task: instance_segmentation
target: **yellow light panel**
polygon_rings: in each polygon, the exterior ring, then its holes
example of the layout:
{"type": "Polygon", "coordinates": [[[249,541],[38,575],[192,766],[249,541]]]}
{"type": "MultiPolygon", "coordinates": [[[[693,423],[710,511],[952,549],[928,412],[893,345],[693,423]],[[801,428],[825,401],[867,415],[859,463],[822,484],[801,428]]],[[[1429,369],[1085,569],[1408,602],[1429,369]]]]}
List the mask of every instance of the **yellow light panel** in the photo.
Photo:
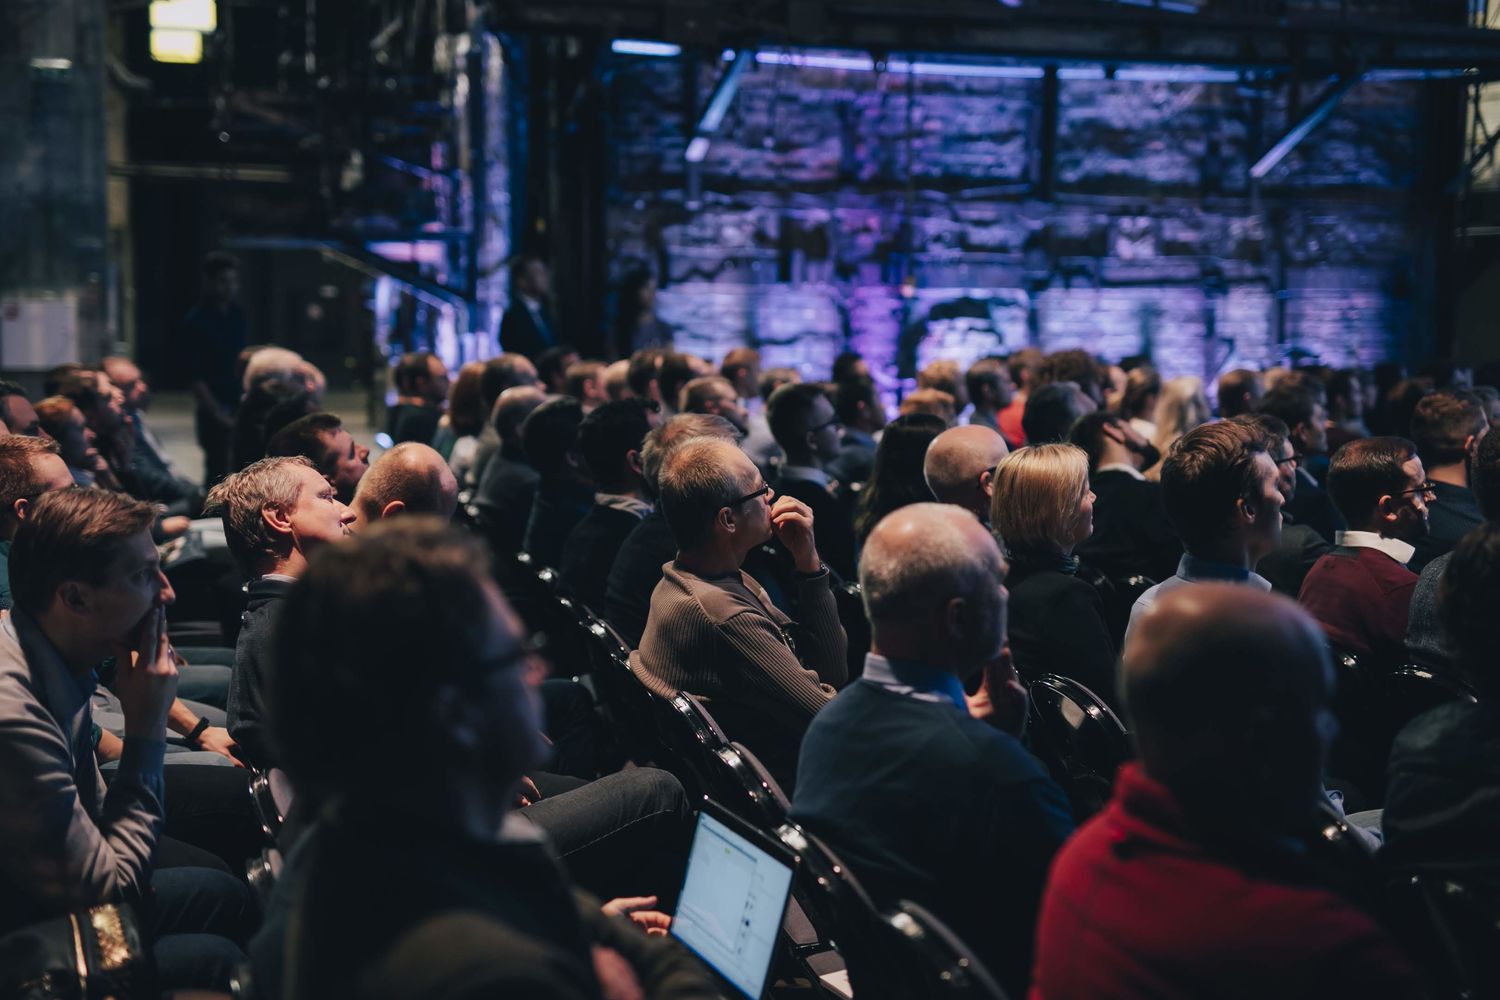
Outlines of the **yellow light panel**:
{"type": "Polygon", "coordinates": [[[203,33],[211,33],[217,29],[217,3],[213,0],[152,0],[149,9],[149,24],[154,29],[192,30],[203,33]]]}
{"type": "Polygon", "coordinates": [[[150,52],[153,60],[165,63],[192,64],[201,63],[203,56],[203,34],[193,30],[153,29],[150,34],[150,52]]]}

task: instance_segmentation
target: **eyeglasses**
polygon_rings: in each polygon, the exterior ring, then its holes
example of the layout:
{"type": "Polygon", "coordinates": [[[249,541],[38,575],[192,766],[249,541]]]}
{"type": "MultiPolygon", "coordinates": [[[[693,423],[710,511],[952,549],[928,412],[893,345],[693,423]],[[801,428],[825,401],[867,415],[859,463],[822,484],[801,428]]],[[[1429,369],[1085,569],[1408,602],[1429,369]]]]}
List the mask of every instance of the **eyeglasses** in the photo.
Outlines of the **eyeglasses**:
{"type": "Polygon", "coordinates": [[[1430,497],[1435,497],[1435,489],[1436,483],[1430,481],[1426,481],[1418,486],[1399,492],[1401,496],[1420,494],[1426,499],[1430,497]]]}
{"type": "Polygon", "coordinates": [[[1290,463],[1294,465],[1299,464],[1304,458],[1303,454],[1293,452],[1293,454],[1275,461],[1276,466],[1281,466],[1290,463]]]}
{"type": "Polygon", "coordinates": [[[817,433],[827,428],[832,427],[841,426],[843,422],[836,416],[821,424],[809,428],[807,433],[817,433]]]}
{"type": "Polygon", "coordinates": [[[762,485],[758,490],[725,504],[726,507],[737,507],[747,502],[768,494],[771,492],[772,487],[768,483],[762,485]]]}

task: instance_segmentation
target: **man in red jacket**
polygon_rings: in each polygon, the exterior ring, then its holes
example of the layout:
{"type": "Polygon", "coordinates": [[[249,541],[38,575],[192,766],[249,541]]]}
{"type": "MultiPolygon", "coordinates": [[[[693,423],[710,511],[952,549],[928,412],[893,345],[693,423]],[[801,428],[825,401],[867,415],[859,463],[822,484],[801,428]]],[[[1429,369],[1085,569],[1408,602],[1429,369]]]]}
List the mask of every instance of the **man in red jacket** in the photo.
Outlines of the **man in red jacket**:
{"type": "Polygon", "coordinates": [[[1417,542],[1428,534],[1428,504],[1434,496],[1414,443],[1397,436],[1359,439],[1342,446],[1332,458],[1328,476],[1328,490],[1349,528],[1336,534],[1336,548],[1319,558],[1304,580],[1297,600],[1318,621],[1336,649],[1373,656],[1386,663],[1399,663],[1404,657],[1409,610],[1418,575],[1407,568],[1417,542]]]}
{"type": "Polygon", "coordinates": [[[1419,997],[1424,992],[1407,960],[1373,919],[1321,884],[1299,845],[1299,832],[1316,828],[1323,763],[1334,725],[1329,708],[1333,676],[1317,625],[1286,598],[1221,583],[1204,583],[1166,593],[1135,625],[1124,649],[1122,689],[1134,726],[1141,759],[1122,770],[1111,803],[1064,845],[1052,867],[1038,931],[1031,1000],[1113,1000],[1195,998],[1320,998],[1332,996],[1419,997]]]}

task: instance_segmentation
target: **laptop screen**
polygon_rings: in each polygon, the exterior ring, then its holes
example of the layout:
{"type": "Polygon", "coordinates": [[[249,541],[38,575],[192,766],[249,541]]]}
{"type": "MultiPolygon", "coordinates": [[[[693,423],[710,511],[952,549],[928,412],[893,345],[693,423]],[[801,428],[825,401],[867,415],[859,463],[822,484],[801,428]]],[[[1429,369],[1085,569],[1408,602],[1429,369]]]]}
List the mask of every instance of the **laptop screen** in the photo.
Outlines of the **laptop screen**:
{"type": "Polygon", "coordinates": [[[684,885],[670,932],[734,987],[752,1000],[761,1000],[794,874],[787,859],[773,854],[705,809],[700,812],[691,848],[684,885]]]}

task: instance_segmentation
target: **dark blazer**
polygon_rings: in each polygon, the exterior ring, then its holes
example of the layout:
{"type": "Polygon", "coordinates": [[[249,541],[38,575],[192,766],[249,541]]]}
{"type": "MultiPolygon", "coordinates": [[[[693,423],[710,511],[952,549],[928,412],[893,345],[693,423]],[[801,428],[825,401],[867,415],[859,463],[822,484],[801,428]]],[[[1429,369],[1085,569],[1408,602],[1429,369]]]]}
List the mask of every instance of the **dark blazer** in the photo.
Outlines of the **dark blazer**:
{"type": "Polygon", "coordinates": [[[1296,522],[1307,525],[1332,545],[1336,532],[1344,529],[1346,525],[1327,492],[1305,471],[1298,469],[1296,489],[1292,500],[1285,504],[1285,510],[1290,513],[1296,522]]]}
{"type": "Polygon", "coordinates": [[[543,352],[558,342],[551,331],[538,326],[533,316],[523,303],[517,300],[504,312],[500,330],[501,349],[507,352],[521,354],[533,360],[543,352]]]}
{"type": "Polygon", "coordinates": [[[293,586],[293,582],[262,577],[248,583],[248,605],[243,617],[243,625],[236,642],[235,657],[227,699],[227,728],[240,747],[240,759],[251,766],[264,769],[279,765],[273,746],[265,697],[267,676],[272,658],[274,629],[286,596],[293,586]]]}
{"type": "Polygon", "coordinates": [[[606,614],[606,589],[610,571],[625,540],[643,518],[629,511],[595,504],[566,538],[557,568],[561,580],[586,607],[600,615],[606,614]]]}
{"type": "Polygon", "coordinates": [[[1139,480],[1123,471],[1107,470],[1094,473],[1090,478],[1090,487],[1096,495],[1093,534],[1075,550],[1078,556],[1110,577],[1117,578],[1144,575],[1158,582],[1174,575],[1183,552],[1181,543],[1167,521],[1159,483],[1139,480]]]}
{"type": "Polygon", "coordinates": [[[1012,552],[1006,583],[1010,596],[1007,628],[1013,660],[1018,671],[1028,678],[1044,673],[1056,673],[1082,683],[1111,706],[1117,705],[1115,677],[1116,652],[1104,616],[1102,602],[1095,588],[1075,575],[1076,563],[1055,553],[1012,552]]]}
{"type": "Polygon", "coordinates": [[[539,484],[523,538],[523,549],[541,566],[556,567],[560,564],[566,538],[592,508],[594,491],[590,484],[567,481],[550,481],[543,479],[539,484]]]}
{"type": "Polygon", "coordinates": [[[540,480],[539,474],[520,456],[502,447],[487,460],[472,501],[483,513],[491,543],[496,551],[511,554],[522,551],[523,541],[540,480]]]}
{"type": "Polygon", "coordinates": [[[804,502],[812,510],[814,521],[814,535],[818,552],[826,564],[845,580],[853,580],[856,575],[857,546],[853,528],[852,511],[847,492],[835,492],[815,481],[779,475],[771,484],[778,495],[788,495],[804,502]]]}
{"type": "Polygon", "coordinates": [[[1275,591],[1295,599],[1300,592],[1303,582],[1317,560],[1334,548],[1330,543],[1306,525],[1294,523],[1290,515],[1285,513],[1280,543],[1277,549],[1263,558],[1255,567],[1255,572],[1270,581],[1275,591]]]}
{"type": "Polygon", "coordinates": [[[606,585],[605,613],[609,622],[632,649],[638,647],[647,621],[652,593],[662,578],[664,565],[675,559],[676,545],[674,537],[663,513],[658,508],[648,515],[630,531],[623,541],[609,573],[606,585]]]}
{"type": "Polygon", "coordinates": [[[1438,482],[1434,486],[1435,501],[1429,505],[1429,533],[1415,544],[1416,552],[1407,566],[1418,574],[1432,560],[1452,550],[1463,536],[1485,522],[1471,489],[1438,482]]]}

